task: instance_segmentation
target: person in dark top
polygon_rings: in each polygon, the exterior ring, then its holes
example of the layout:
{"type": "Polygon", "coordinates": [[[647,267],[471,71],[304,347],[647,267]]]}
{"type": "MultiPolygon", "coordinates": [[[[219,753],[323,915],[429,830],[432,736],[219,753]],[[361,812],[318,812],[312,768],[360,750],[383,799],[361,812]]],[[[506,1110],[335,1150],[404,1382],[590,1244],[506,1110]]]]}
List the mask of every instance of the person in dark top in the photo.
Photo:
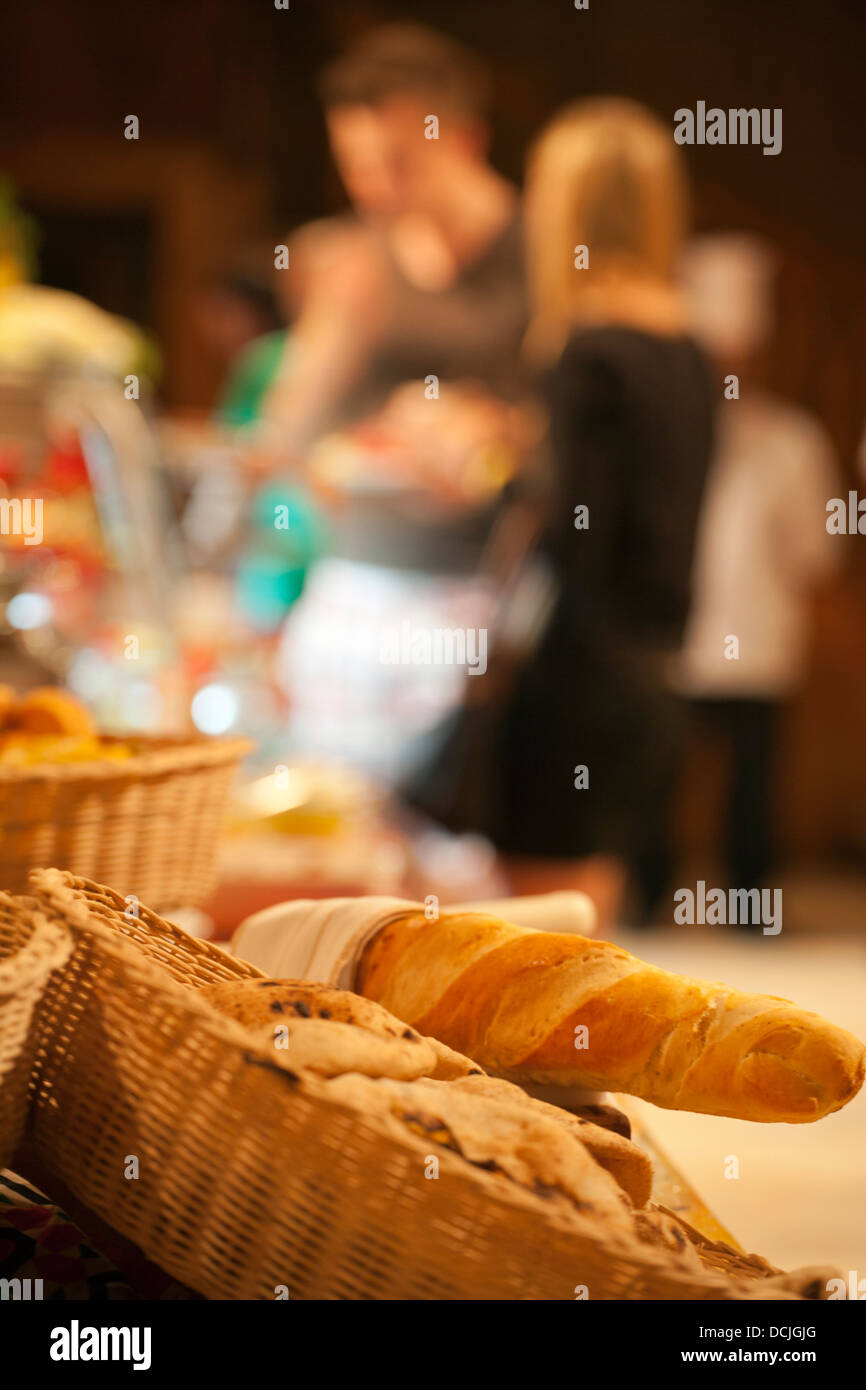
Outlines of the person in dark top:
{"type": "Polygon", "coordinates": [[[294,240],[310,274],[285,366],[265,403],[275,442],[283,452],[301,458],[317,437],[375,413],[402,382],[436,376],[444,382],[469,378],[506,397],[515,392],[527,312],[518,192],[487,162],[487,108],[489,82],[482,64],[459,42],[417,23],[377,26],[326,68],[319,80],[330,144],[337,169],[352,205],[351,213],[303,227],[294,240]]]}
{"type": "Polygon", "coordinates": [[[677,763],[679,708],[667,685],[687,617],[696,523],[712,444],[713,394],[709,370],[690,335],[674,277],[685,221],[684,179],[670,131],[645,109],[627,101],[598,99],[568,109],[541,135],[531,156],[526,201],[528,265],[533,304],[527,348],[541,368],[549,410],[552,475],[542,547],[557,588],[552,612],[535,651],[517,677],[505,714],[492,835],[506,862],[515,892],[580,887],[594,898],[603,922],[620,906],[628,868],[640,855],[643,827],[659,812],[677,763]]]}

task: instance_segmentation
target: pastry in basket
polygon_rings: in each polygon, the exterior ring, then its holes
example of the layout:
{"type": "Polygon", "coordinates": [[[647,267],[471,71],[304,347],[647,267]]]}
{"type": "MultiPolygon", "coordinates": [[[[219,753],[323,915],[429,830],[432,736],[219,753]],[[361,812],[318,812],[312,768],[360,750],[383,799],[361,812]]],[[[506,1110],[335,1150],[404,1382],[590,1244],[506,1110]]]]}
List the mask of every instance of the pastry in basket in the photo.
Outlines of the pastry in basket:
{"type": "Polygon", "coordinates": [[[98,737],[32,734],[21,731],[13,731],[6,733],[0,732],[0,765],[19,768],[62,763],[90,763],[94,761],[124,761],[133,756],[134,749],[126,743],[110,744],[103,743],[98,737]]]}
{"type": "Polygon", "coordinates": [[[20,730],[35,734],[95,736],[96,732],[92,719],[84,706],[66,691],[53,687],[37,687],[12,701],[7,708],[3,722],[6,728],[20,730]]]}
{"type": "Polygon", "coordinates": [[[472,1076],[483,1078],[485,1074],[473,1059],[455,1051],[437,1039],[428,1035],[424,1039],[435,1051],[437,1059],[436,1067],[431,1075],[434,1080],[452,1080],[472,1076]]]}
{"type": "MultiPolygon", "coordinates": [[[[589,1104],[580,1106],[565,1105],[567,1111],[585,1121],[591,1122],[597,1126],[627,1138],[631,1138],[631,1127],[629,1119],[622,1110],[609,1104],[589,1104]]],[[[558,1088],[551,1088],[552,1094],[540,1096],[533,1088],[529,1088],[529,1094],[535,1098],[559,1106],[559,1101],[555,1093],[558,1088]]]]}
{"type": "Polygon", "coordinates": [[[370,1076],[407,1079],[434,1074],[439,1060],[434,1046],[412,1029],[370,1001],[335,988],[303,982],[250,979],[200,987],[197,993],[218,1011],[281,1046],[287,1037],[288,1045],[283,1056],[293,1065],[328,1077],[351,1071],[370,1076]]]}
{"type": "Polygon", "coordinates": [[[518,1086],[499,1078],[476,1075],[455,1080],[452,1084],[461,1091],[527,1107],[535,1114],[560,1124],[581,1142],[596,1161],[611,1174],[637,1207],[643,1207],[649,1200],[652,1188],[653,1176],[652,1164],[646,1152],[628,1138],[554,1105],[531,1098],[518,1086]]]}
{"type": "Polygon", "coordinates": [[[67,692],[54,687],[39,687],[17,697],[8,687],[0,687],[0,765],[19,768],[48,763],[85,762],[104,759],[114,761],[129,758],[135,752],[133,745],[122,742],[106,742],[101,739],[86,708],[67,692]]]}
{"type": "Polygon", "coordinates": [[[368,1114],[387,1118],[396,1132],[408,1130],[422,1138],[435,1154],[436,1148],[451,1150],[469,1163],[546,1199],[565,1199],[579,1212],[601,1218],[609,1229],[631,1230],[631,1205],[618,1183],[599,1165],[579,1139],[565,1127],[529,1106],[506,1099],[468,1093],[455,1083],[420,1080],[404,1083],[348,1075],[333,1078],[326,1084],[330,1096],[368,1114]]]}
{"type": "Polygon", "coordinates": [[[201,987],[198,993],[220,1012],[253,1029],[266,1029],[268,1038],[274,1037],[274,1024],[289,1027],[289,1053],[292,1063],[331,1077],[347,1071],[382,1077],[421,1077],[453,1084],[458,1090],[533,1110],[535,1114],[560,1123],[580,1140],[597,1161],[612,1174],[638,1207],[648,1200],[652,1182],[652,1167],[646,1154],[626,1138],[549,1104],[530,1099],[519,1087],[501,1079],[488,1078],[474,1062],[432,1038],[422,1038],[379,1005],[345,990],[310,982],[249,979],[201,987]],[[389,1044],[385,1049],[370,1046],[370,1034],[378,1042],[389,1044]],[[312,1026],[320,1022],[343,1025],[342,1029],[312,1026]],[[394,1051],[394,1043],[403,1043],[402,1052],[394,1051]]]}
{"type": "MultiPolygon", "coordinates": [[[[252,979],[204,987],[202,993],[218,1010],[248,1026],[272,1025],[282,1016],[309,1017],[355,1025],[385,1039],[415,1039],[414,1031],[379,1005],[356,994],[330,986],[303,981],[252,979]]],[[[474,1061],[454,1051],[434,1038],[426,1037],[424,1053],[413,1050],[413,1062],[417,1066],[423,1058],[428,1067],[421,1073],[439,1079],[484,1074],[474,1061]]]]}
{"type": "Polygon", "coordinates": [[[534,931],[479,914],[457,913],[429,921],[420,913],[400,917],[377,932],[363,950],[354,987],[418,1028],[475,1059],[483,1068],[514,1080],[630,1093],[664,1107],[760,1121],[807,1122],[839,1109],[858,1092],[864,1077],[864,1047],[854,1036],[786,1000],[676,975],[645,963],[613,944],[579,936],[534,931]]]}

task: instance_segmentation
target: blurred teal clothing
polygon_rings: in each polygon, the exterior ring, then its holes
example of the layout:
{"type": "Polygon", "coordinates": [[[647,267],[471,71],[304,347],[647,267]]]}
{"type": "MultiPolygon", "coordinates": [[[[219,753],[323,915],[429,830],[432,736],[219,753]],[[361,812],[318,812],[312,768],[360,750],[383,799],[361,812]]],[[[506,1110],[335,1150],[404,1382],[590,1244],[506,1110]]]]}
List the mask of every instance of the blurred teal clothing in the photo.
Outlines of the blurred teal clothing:
{"type": "MultiPolygon", "coordinates": [[[[316,507],[295,480],[275,478],[261,486],[252,499],[248,521],[248,542],[238,560],[236,597],[253,626],[266,632],[275,632],[303,589],[308,569],[324,548],[324,522],[316,507]]],[[[255,425],[260,418],[264,399],[283,366],[289,334],[284,329],[255,339],[239,354],[216,414],[225,425],[241,430],[255,425]]]]}
{"type": "Polygon", "coordinates": [[[250,543],[239,558],[237,580],[239,602],[256,627],[267,632],[276,632],[286,614],[302,592],[310,566],[322,553],[325,547],[325,526],[323,518],[305,491],[293,480],[274,479],[260,488],[252,500],[249,519],[250,543]]]}
{"type": "Polygon", "coordinates": [[[230,377],[217,410],[218,418],[226,424],[238,428],[253,424],[259,420],[264,399],[279,372],[284,357],[288,334],[285,329],[256,338],[243,349],[235,360],[230,377]]]}

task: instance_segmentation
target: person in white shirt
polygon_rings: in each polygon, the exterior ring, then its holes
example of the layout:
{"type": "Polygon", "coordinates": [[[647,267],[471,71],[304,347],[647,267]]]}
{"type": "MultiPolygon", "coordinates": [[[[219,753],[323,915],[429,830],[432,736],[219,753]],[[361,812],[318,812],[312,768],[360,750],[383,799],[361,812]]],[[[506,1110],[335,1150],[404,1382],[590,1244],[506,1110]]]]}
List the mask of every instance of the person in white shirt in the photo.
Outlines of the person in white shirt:
{"type": "Polygon", "coordinates": [[[749,385],[756,351],[765,344],[772,323],[773,255],[757,238],[730,235],[705,238],[692,246],[686,268],[686,281],[694,308],[697,335],[711,354],[727,387],[720,390],[717,448],[707,485],[698,536],[693,583],[693,604],[682,649],[679,684],[701,719],[730,744],[731,770],[724,847],[732,886],[749,889],[764,881],[773,863],[772,783],[781,709],[801,686],[808,652],[810,605],[815,589],[832,570],[839,550],[826,528],[827,501],[839,491],[832,445],[821,423],[804,410],[749,385]]]}

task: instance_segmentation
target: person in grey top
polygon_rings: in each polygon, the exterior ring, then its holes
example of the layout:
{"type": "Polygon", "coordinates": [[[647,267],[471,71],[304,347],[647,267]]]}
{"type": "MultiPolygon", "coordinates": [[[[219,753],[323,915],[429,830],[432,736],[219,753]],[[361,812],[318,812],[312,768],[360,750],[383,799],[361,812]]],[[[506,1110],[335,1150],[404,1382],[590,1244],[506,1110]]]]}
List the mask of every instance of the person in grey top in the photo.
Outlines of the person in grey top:
{"type": "Polygon", "coordinates": [[[297,263],[305,289],[284,365],[266,403],[275,450],[301,460],[317,437],[376,412],[399,383],[434,375],[441,381],[470,379],[508,398],[519,383],[520,344],[527,323],[518,193],[486,160],[488,76],[464,46],[423,26],[395,24],[375,29],[324,71],[320,83],[332,153],[353,207],[352,214],[311,224],[297,235],[288,277],[297,263]]]}
{"type": "Polygon", "coordinates": [[[329,554],[317,564],[286,626],[277,666],[292,709],[291,736],[295,746],[392,777],[427,756],[442,719],[462,698],[466,672],[455,665],[388,663],[381,654],[394,629],[486,629],[487,602],[475,577],[503,490],[495,466],[489,491],[468,487],[481,459],[495,453],[498,415],[518,415],[504,407],[520,393],[522,340],[527,321],[518,191],[487,163],[487,75],[463,45],[418,25],[392,25],[374,30],[322,74],[321,89],[333,157],[352,205],[351,214],[305,227],[290,245],[291,264],[283,283],[303,291],[281,372],[266,404],[273,461],[321,482],[322,458],[340,457],[339,505],[331,507],[329,554]],[[490,434],[482,435],[489,405],[490,434]]]}

